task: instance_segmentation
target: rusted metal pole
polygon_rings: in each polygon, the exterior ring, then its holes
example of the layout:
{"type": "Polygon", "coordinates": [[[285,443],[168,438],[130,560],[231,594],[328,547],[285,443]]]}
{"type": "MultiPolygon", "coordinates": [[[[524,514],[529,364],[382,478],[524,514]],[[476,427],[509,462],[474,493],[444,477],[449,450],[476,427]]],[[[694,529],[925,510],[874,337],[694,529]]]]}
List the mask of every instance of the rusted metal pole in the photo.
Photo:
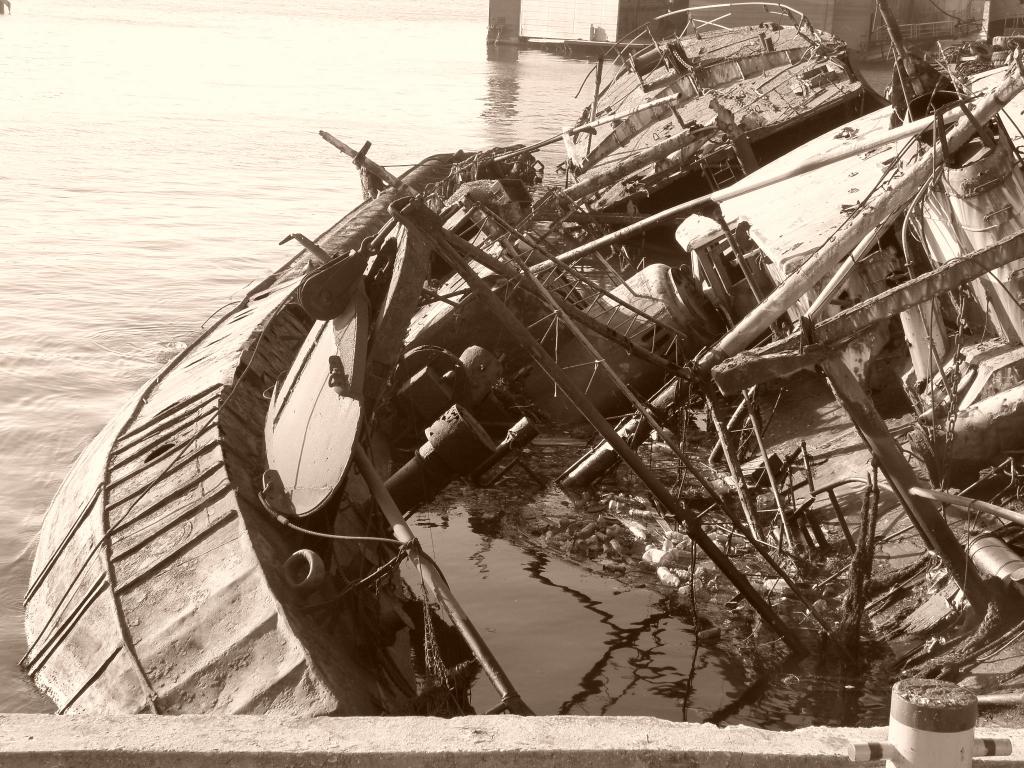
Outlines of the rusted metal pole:
{"type": "Polygon", "coordinates": [[[718,444],[721,448],[728,468],[737,486],[737,494],[749,528],[753,536],[757,537],[761,535],[754,513],[755,506],[743,476],[741,466],[728,433],[728,427],[722,421],[718,413],[718,407],[713,396],[708,393],[706,400],[711,421],[718,435],[718,444]]]}
{"type": "Polygon", "coordinates": [[[771,607],[762,596],[702,529],[696,515],[679,503],[670,491],[646,465],[642,459],[617,433],[585,395],[564,372],[521,322],[492,292],[489,286],[469,266],[457,251],[438,236],[441,227],[423,215],[431,212],[412,201],[398,201],[389,208],[392,214],[410,229],[414,229],[435,243],[437,251],[448,264],[459,273],[490,312],[529,353],[569,398],[596,430],[607,440],[665,508],[686,525],[688,534],[737,589],[769,626],[773,628],[794,652],[804,654],[806,650],[799,638],[771,607]]]}
{"type": "Polygon", "coordinates": [[[757,282],[740,244],[725,218],[720,205],[716,204],[711,204],[702,212],[718,224],[735,256],[738,265],[751,290],[754,297],[758,303],[764,301],[765,296],[757,282]]]}
{"type": "Polygon", "coordinates": [[[876,6],[879,13],[885,26],[893,47],[900,58],[906,56],[906,48],[898,22],[890,9],[886,0],[876,0],[876,6]]]}
{"type": "Polygon", "coordinates": [[[921,487],[914,487],[909,490],[912,495],[946,505],[951,506],[970,512],[986,512],[1008,522],[1024,525],[1024,514],[1007,508],[961,495],[957,495],[921,487]]]}
{"type": "Polygon", "coordinates": [[[532,711],[523,701],[502,669],[473,624],[454,596],[436,564],[422,553],[417,541],[372,461],[357,440],[353,448],[354,461],[398,540],[404,544],[414,544],[409,549],[409,557],[426,584],[444,607],[501,697],[503,705],[513,714],[532,715],[532,711]]]}
{"type": "Polygon", "coordinates": [[[395,176],[386,169],[324,130],[320,130],[319,135],[326,141],[344,154],[353,159],[357,167],[365,166],[370,172],[403,194],[416,195],[418,192],[395,176]]]}
{"type": "Polygon", "coordinates": [[[876,6],[886,28],[895,51],[898,63],[903,65],[904,71],[909,79],[913,97],[920,96],[926,92],[922,83],[915,59],[908,54],[898,22],[885,0],[876,0],[876,6]]]}

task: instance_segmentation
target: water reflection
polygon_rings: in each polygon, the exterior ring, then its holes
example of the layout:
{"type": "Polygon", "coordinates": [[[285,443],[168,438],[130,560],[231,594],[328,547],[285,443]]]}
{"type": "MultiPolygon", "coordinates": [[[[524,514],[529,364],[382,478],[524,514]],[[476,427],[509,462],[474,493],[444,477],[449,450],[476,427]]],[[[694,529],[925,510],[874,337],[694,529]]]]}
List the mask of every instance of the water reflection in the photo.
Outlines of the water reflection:
{"type": "Polygon", "coordinates": [[[509,45],[494,45],[492,46],[487,46],[487,53],[486,57],[488,61],[494,61],[515,63],[519,61],[520,48],[509,45]]]}
{"type": "Polygon", "coordinates": [[[518,71],[519,49],[509,46],[488,46],[487,54],[486,95],[482,114],[489,131],[495,132],[491,138],[497,143],[503,143],[501,137],[507,136],[518,114],[520,80],[518,71]]]}
{"type": "MultiPolygon", "coordinates": [[[[495,512],[516,503],[527,505],[552,503],[543,493],[515,502],[508,498],[489,502],[485,492],[462,492],[415,516],[431,555],[443,566],[448,580],[526,702],[539,714],[650,715],[674,720],[791,728],[814,724],[877,724],[885,720],[889,682],[884,670],[874,667],[844,669],[818,656],[808,659],[755,660],[758,655],[697,642],[689,604],[674,596],[666,597],[645,589],[632,589],[567,563],[542,550],[517,548],[501,537],[495,512]],[[447,528],[437,525],[442,513],[447,517],[447,528]]],[[[493,695],[485,682],[473,694],[484,701],[493,695]]],[[[698,605],[698,613],[706,619],[714,604],[698,605]]]]}

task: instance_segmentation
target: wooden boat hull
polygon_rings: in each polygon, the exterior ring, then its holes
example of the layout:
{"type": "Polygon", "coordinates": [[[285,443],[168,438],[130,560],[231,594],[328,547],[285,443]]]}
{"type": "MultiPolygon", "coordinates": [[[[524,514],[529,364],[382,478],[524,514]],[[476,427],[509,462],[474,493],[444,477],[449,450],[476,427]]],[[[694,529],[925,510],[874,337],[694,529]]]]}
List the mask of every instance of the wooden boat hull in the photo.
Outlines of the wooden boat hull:
{"type": "MultiPolygon", "coordinates": [[[[286,585],[280,566],[297,544],[261,507],[258,498],[260,472],[266,465],[263,434],[267,403],[264,393],[285,375],[313,323],[291,300],[307,264],[304,251],[265,280],[142,388],[84,451],[57,493],[44,518],[25,604],[28,651],[22,665],[38,686],[54,700],[60,712],[89,712],[368,714],[399,712],[416,692],[410,682],[408,639],[386,651],[396,608],[355,592],[328,612],[314,609],[286,585]],[[366,624],[377,627],[377,634],[355,631],[366,624]]],[[[355,209],[318,240],[328,253],[351,249],[386,223],[390,192],[355,209]]],[[[345,490],[353,506],[335,525],[366,531],[370,523],[358,513],[370,496],[355,481],[345,490]]],[[[402,178],[415,185],[444,179],[451,165],[439,156],[402,178]]]]}

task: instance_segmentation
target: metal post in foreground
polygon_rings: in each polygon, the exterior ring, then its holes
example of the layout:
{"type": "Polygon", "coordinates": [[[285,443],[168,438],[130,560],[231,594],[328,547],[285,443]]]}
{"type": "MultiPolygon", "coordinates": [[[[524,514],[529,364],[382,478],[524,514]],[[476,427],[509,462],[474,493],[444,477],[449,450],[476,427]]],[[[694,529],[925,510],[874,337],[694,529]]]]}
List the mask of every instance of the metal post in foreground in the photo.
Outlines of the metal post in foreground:
{"type": "Polygon", "coordinates": [[[1009,739],[974,739],[974,730],[977,717],[977,699],[974,694],[952,683],[929,679],[905,679],[893,686],[887,742],[852,743],[849,747],[850,761],[861,762],[885,759],[888,767],[900,766],[904,768],[960,768],[972,765],[974,757],[991,756],[1005,756],[1011,754],[1012,744],[1009,739]]]}
{"type": "Polygon", "coordinates": [[[520,696],[470,620],[455,598],[442,574],[433,561],[422,552],[415,537],[369,456],[357,441],[353,447],[353,458],[383,514],[392,528],[397,540],[405,544],[414,544],[408,551],[410,560],[415,566],[426,584],[444,607],[474,655],[502,698],[501,708],[513,714],[528,715],[534,714],[520,696]]]}

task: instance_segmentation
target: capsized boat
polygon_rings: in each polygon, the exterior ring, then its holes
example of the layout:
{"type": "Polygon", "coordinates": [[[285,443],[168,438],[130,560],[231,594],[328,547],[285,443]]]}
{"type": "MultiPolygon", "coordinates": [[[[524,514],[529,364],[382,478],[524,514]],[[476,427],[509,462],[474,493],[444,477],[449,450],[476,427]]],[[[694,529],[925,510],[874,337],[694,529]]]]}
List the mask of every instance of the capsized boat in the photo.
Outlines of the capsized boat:
{"type": "MultiPolygon", "coordinates": [[[[300,237],[308,247],[264,280],[145,384],[82,453],[45,513],[25,602],[27,649],[22,665],[34,682],[55,701],[59,712],[374,714],[461,710],[451,681],[467,674],[465,647],[444,642],[454,631],[407,588],[397,567],[405,558],[416,561],[416,545],[376,511],[391,502],[380,481],[387,465],[371,458],[374,430],[362,427],[375,399],[386,394],[386,370],[397,356],[409,313],[408,290],[417,296],[423,281],[404,254],[408,242],[400,228],[392,232],[388,206],[398,195],[425,189],[442,197],[466,174],[509,173],[509,168],[461,154],[431,157],[401,177],[401,191],[389,190],[357,207],[313,243],[300,237]],[[424,706],[424,699],[442,701],[442,708],[424,706]]],[[[459,614],[450,620],[461,628],[468,620],[459,614]]]]}
{"type": "Polygon", "coordinates": [[[631,202],[646,210],[722,187],[830,128],[882,105],[882,100],[856,77],[848,62],[845,42],[815,27],[801,12],[780,3],[740,3],[690,7],[664,15],[645,27],[632,43],[651,42],[641,50],[625,46],[613,61],[614,73],[602,79],[603,66],[598,65],[593,101],[565,135],[569,182],[582,186],[618,164],[631,172],[600,191],[593,203],[596,208],[607,208],[631,202]],[[670,23],[683,29],[675,35],[658,35],[658,29],[670,23]],[[753,15],[766,20],[751,24],[753,15]]]}

